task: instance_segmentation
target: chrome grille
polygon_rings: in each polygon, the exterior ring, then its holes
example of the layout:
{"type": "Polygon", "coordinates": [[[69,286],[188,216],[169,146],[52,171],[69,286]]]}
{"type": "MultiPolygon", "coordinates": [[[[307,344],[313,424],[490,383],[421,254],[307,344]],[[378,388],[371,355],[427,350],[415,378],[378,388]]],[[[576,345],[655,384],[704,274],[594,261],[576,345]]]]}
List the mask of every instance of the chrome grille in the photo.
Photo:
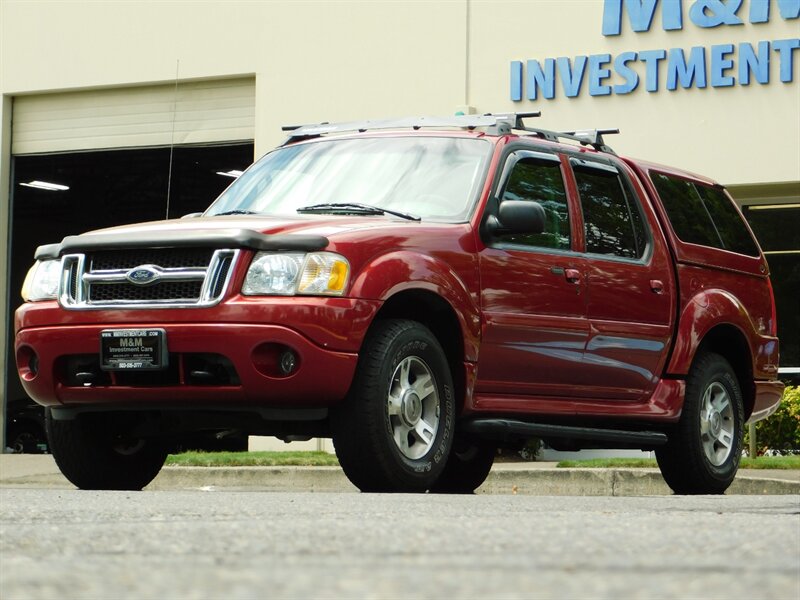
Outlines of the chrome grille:
{"type": "Polygon", "coordinates": [[[128,307],[143,308],[212,306],[220,301],[228,286],[233,272],[232,267],[240,252],[234,249],[181,248],[141,249],[136,248],[95,252],[88,254],[73,254],[64,256],[59,301],[65,308],[80,309],[128,307]]]}
{"type": "Polygon", "coordinates": [[[129,301],[134,302],[156,300],[172,300],[195,301],[199,298],[202,287],[202,281],[180,281],[176,282],[163,282],[147,286],[143,286],[127,283],[95,283],[89,287],[89,303],[112,301],[129,301]]]}
{"type": "Polygon", "coordinates": [[[91,270],[96,271],[126,269],[131,269],[141,265],[157,265],[162,268],[208,267],[214,253],[213,249],[201,248],[177,248],[145,249],[114,250],[95,252],[87,255],[91,270]]]}

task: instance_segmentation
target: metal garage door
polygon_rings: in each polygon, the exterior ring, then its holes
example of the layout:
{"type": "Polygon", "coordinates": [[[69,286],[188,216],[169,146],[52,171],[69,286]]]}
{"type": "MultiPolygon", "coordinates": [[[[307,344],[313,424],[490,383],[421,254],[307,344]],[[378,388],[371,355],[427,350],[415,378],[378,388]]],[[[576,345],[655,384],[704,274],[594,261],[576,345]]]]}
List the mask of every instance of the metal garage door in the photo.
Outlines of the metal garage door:
{"type": "Polygon", "coordinates": [[[119,148],[147,147],[252,140],[254,136],[255,90],[253,78],[241,78],[149,86],[94,90],[15,97],[13,108],[12,137],[12,155],[119,148]]]}

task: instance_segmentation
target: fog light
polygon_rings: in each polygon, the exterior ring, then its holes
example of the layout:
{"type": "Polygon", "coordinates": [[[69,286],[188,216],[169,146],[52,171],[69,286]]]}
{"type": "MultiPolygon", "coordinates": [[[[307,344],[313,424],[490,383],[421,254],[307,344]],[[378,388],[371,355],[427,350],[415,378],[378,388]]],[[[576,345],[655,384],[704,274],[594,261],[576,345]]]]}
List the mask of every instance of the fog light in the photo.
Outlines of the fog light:
{"type": "Polygon", "coordinates": [[[258,372],[265,376],[275,378],[286,378],[294,375],[299,371],[302,360],[300,355],[292,348],[284,344],[273,342],[265,342],[257,346],[252,353],[252,357],[253,365],[258,372]]]}
{"type": "Polygon", "coordinates": [[[20,378],[26,381],[31,381],[38,375],[38,371],[40,367],[38,355],[36,353],[30,346],[22,346],[17,349],[16,358],[17,365],[20,378]]]}
{"type": "Polygon", "coordinates": [[[288,350],[281,353],[279,360],[279,366],[280,370],[283,375],[290,375],[295,369],[297,365],[297,358],[295,354],[291,351],[288,350]]]}

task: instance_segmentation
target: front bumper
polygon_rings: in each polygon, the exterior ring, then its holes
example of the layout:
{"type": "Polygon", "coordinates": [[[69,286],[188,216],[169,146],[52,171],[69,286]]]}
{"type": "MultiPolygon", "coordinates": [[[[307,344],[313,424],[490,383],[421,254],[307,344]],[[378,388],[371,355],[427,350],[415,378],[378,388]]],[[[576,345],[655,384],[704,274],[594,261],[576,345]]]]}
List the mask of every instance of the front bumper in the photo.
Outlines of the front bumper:
{"type": "MultiPolygon", "coordinates": [[[[56,306],[27,304],[18,311],[15,350],[18,372],[25,392],[39,404],[54,407],[65,406],[103,408],[165,408],[176,409],[281,407],[290,408],[328,407],[338,403],[345,397],[355,373],[360,343],[367,325],[379,307],[377,303],[342,299],[337,301],[285,302],[279,312],[261,305],[259,318],[237,323],[235,306],[219,306],[215,315],[193,310],[66,312],[56,306]],[[100,331],[113,328],[128,329],[160,328],[165,330],[170,363],[169,372],[108,372],[99,370],[100,331]],[[194,376],[193,365],[210,357],[218,368],[224,364],[225,377],[203,382],[194,376]],[[296,357],[296,366],[290,374],[284,375],[278,367],[280,352],[290,349],[296,357]],[[96,372],[94,378],[79,378],[77,372],[96,372]],[[203,315],[202,321],[188,321],[203,315]]],[[[255,302],[248,301],[248,316],[252,317],[255,302]]]]}

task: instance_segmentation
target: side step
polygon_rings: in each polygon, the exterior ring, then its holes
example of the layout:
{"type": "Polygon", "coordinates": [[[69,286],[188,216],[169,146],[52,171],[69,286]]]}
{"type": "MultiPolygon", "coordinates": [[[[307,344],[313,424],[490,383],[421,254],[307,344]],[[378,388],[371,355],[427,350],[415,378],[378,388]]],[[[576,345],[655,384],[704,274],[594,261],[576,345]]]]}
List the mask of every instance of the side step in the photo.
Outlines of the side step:
{"type": "Polygon", "coordinates": [[[522,421],[502,419],[474,419],[461,424],[461,430],[482,438],[506,442],[529,438],[553,438],[575,440],[586,440],[597,442],[619,443],[628,446],[633,446],[645,448],[660,446],[667,443],[667,437],[665,433],[649,431],[632,431],[531,423],[522,421]]]}

